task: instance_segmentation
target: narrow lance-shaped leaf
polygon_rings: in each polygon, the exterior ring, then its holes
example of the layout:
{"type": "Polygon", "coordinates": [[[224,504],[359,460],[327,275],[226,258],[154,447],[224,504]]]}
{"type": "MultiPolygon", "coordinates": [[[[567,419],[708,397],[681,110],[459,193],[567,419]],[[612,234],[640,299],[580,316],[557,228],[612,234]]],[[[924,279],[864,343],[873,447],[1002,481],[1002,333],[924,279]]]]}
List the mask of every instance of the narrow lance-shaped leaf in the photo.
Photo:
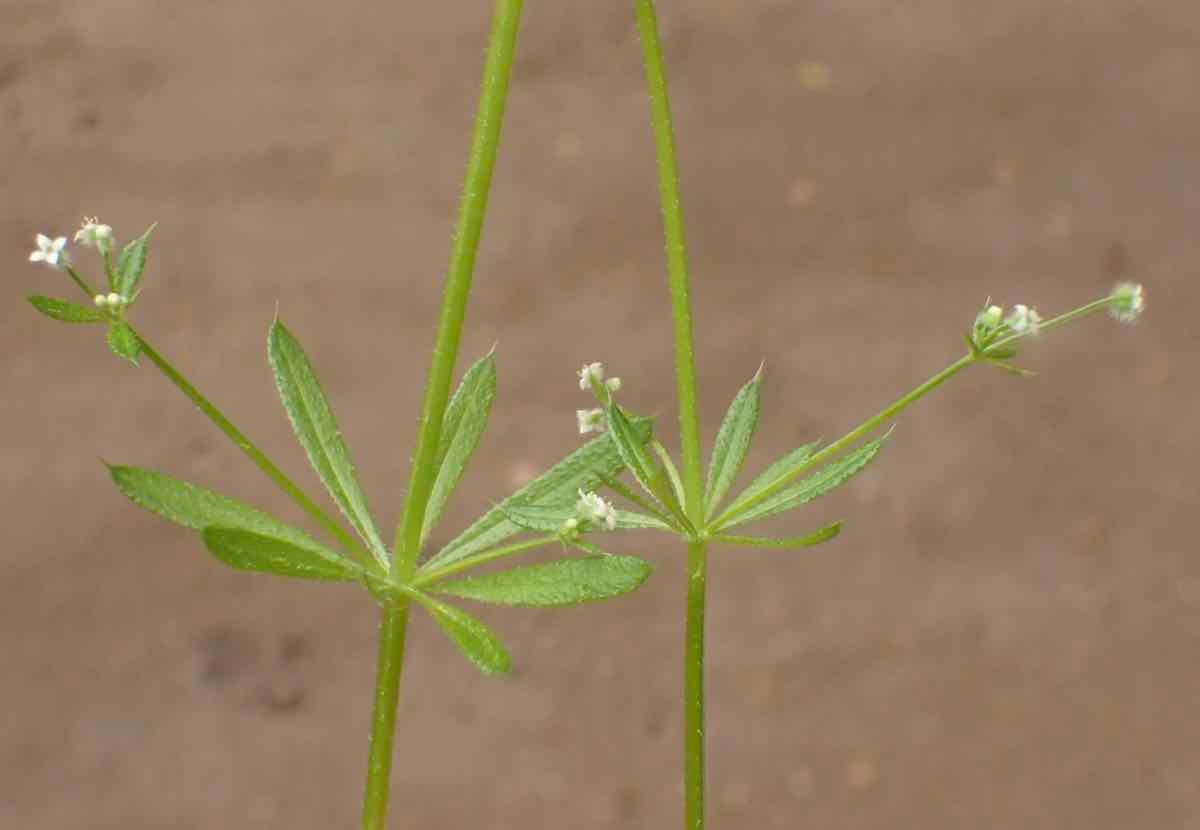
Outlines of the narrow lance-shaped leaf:
{"type": "Polygon", "coordinates": [[[113,290],[128,299],[132,299],[140,282],[145,268],[148,251],[149,239],[156,227],[157,223],[149,227],[143,235],[127,244],[119,254],[114,272],[113,290]]]}
{"type": "Polygon", "coordinates": [[[280,396],[296,435],[330,495],[379,561],[387,563],[387,552],[371,517],[365,494],[362,490],[340,429],[308,358],[296,339],[279,320],[271,325],[268,341],[268,355],[280,396]]]}
{"type": "Polygon", "coordinates": [[[755,537],[721,534],[711,537],[712,542],[735,545],[771,549],[791,549],[816,545],[831,540],[839,535],[841,528],[841,522],[836,522],[809,534],[795,537],[755,537]]]}
{"type": "MultiPolygon", "coordinates": [[[[526,530],[537,532],[558,533],[566,521],[573,518],[579,519],[575,506],[571,505],[548,507],[537,505],[515,505],[504,507],[505,513],[511,521],[526,530]]],[[[621,529],[651,529],[673,531],[671,526],[657,518],[625,509],[617,509],[617,527],[621,529]]]]}
{"type": "Polygon", "coordinates": [[[202,538],[209,551],[218,559],[234,568],[316,580],[350,581],[356,579],[360,572],[358,568],[331,551],[296,545],[278,538],[229,527],[209,526],[202,531],[202,538]]]}
{"type": "Polygon", "coordinates": [[[353,565],[325,547],[302,531],[239,501],[164,474],[136,467],[110,466],[109,472],[119,490],[135,504],[168,520],[194,530],[217,528],[229,531],[239,531],[294,549],[303,551],[307,561],[316,559],[354,569],[353,565]]]}
{"type": "Polygon", "coordinates": [[[425,543],[440,518],[448,500],[460,481],[469,460],[484,433],[495,395],[496,375],[494,357],[490,354],[475,364],[468,370],[447,407],[437,455],[437,476],[432,487],[422,527],[421,546],[425,543]]]}
{"type": "Polygon", "coordinates": [[[644,489],[672,512],[682,516],[682,507],[675,498],[665,472],[646,450],[643,442],[639,441],[631,421],[615,403],[606,407],[607,424],[613,441],[616,445],[624,463],[644,489]]]}
{"type": "Polygon", "coordinates": [[[27,301],[40,313],[54,320],[69,323],[91,323],[104,321],[105,316],[95,309],[53,298],[37,295],[27,296],[27,301]]]}
{"type": "Polygon", "coordinates": [[[803,467],[816,449],[818,443],[814,442],[794,449],[775,461],[765,470],[743,491],[737,496],[733,503],[724,513],[731,514],[744,504],[756,498],[762,493],[784,480],[796,470],[803,467]]]}
{"type": "Polygon", "coordinates": [[[823,468],[814,475],[801,480],[798,484],[768,498],[744,512],[721,524],[722,528],[735,526],[761,519],[789,510],[811,501],[843,484],[859,472],[875,458],[887,436],[867,443],[847,455],[823,468]]]}
{"type": "Polygon", "coordinates": [[[718,432],[709,463],[705,496],[705,516],[711,516],[734,482],[743,464],[753,435],[757,427],[760,405],[761,369],[753,379],[741,388],[729,407],[718,432]]]}
{"type": "Polygon", "coordinates": [[[141,353],[141,343],[133,329],[125,321],[115,321],[110,324],[107,336],[107,341],[111,351],[116,355],[137,367],[139,357],[141,353]]]}
{"type": "Polygon", "coordinates": [[[666,475],[677,504],[682,505],[686,503],[686,493],[679,470],[665,447],[658,440],[651,440],[650,445],[659,460],[666,475]]]}
{"type": "MultiPolygon", "coordinates": [[[[495,546],[504,540],[521,532],[522,528],[506,516],[506,510],[520,506],[573,506],[578,497],[577,490],[591,491],[600,485],[604,478],[615,476],[624,466],[619,453],[609,434],[605,434],[585,444],[485,514],[425,563],[427,567],[440,567],[460,560],[495,546]]],[[[633,421],[634,432],[643,443],[650,438],[652,427],[651,418],[633,421]]]]}
{"type": "Polygon", "coordinates": [[[510,666],[510,657],[494,633],[481,622],[460,609],[441,602],[421,592],[414,591],[412,595],[430,614],[438,625],[455,644],[463,655],[485,674],[493,675],[508,673],[510,666]]]}
{"type": "Polygon", "coordinates": [[[562,607],[611,598],[632,591],[644,583],[653,570],[648,563],[636,557],[604,555],[565,559],[436,584],[431,588],[436,592],[498,605],[536,607],[562,607]]]}

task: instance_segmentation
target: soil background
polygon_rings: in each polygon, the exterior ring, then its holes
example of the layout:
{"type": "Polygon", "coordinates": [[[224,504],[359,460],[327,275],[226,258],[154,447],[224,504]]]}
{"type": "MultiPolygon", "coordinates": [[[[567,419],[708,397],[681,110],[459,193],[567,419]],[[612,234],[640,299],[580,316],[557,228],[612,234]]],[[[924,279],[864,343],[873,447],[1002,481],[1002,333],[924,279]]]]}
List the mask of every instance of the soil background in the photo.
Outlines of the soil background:
{"type": "MultiPolygon", "coordinates": [[[[710,811],[712,828],[1200,828],[1200,589],[1196,356],[1200,206],[1200,6],[1189,1],[662,1],[693,265],[705,429],[710,438],[729,398],[765,359],[765,412],[748,470],[805,441],[832,438],[959,355],[961,332],[986,298],[1064,310],[1127,278],[1147,283],[1150,310],[1137,328],[1095,318],[1027,350],[1035,380],[975,369],[903,416],[885,454],[847,488],[777,525],[794,533],[846,518],[836,543],[799,553],[715,551],[710,588],[710,811]]],[[[23,293],[70,294],[64,277],[23,264],[36,231],[68,235],[84,214],[99,214],[124,240],[159,220],[137,321],[150,339],[310,490],[319,491],[275,398],[263,346],[276,307],[315,358],[384,528],[400,503],[462,170],[490,9],[484,2],[0,0],[0,254],[9,288],[1,312],[4,538],[0,578],[0,826],[18,828],[355,827],[368,728],[377,610],[358,590],[237,574],[211,561],[193,535],[128,505],[109,483],[99,459],[143,465],[220,489],[295,518],[254,469],[150,368],[128,369],[106,353],[96,330],[53,325],[23,304],[23,293]]],[[[574,447],[575,368],[602,359],[625,379],[624,399],[675,435],[669,324],[651,140],[629,3],[530,3],[460,365],[498,345],[500,390],[491,427],[443,526],[442,542],[518,483],[574,447]]],[[[516,668],[504,681],[480,677],[424,617],[413,625],[398,737],[394,825],[413,829],[678,827],[683,563],[677,546],[630,535],[620,541],[659,567],[646,589],[610,604],[557,612],[480,612],[511,648],[516,668]]]]}

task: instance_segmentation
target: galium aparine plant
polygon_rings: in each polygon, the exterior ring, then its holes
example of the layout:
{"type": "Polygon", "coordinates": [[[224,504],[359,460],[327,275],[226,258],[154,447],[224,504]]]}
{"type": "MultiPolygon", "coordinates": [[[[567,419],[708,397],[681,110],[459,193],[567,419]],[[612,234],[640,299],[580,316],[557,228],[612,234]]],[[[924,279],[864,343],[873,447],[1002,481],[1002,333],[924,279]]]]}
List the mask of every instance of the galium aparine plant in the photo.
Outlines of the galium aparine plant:
{"type": "Polygon", "coordinates": [[[65,273],[85,297],[82,303],[39,295],[27,298],[36,310],[59,322],[102,326],[111,352],[134,367],[147,360],[323,531],[322,540],[257,508],[161,472],[130,466],[108,468],[116,487],[132,502],[194,532],[213,557],[235,568],[297,578],[359,584],[381,609],[379,653],[363,808],[364,830],[383,829],[387,816],[397,701],[410,609],[419,605],[472,663],[487,674],[505,673],[511,660],[496,635],[457,603],[460,599],[509,606],[560,607],[619,596],[640,587],[652,570],[640,557],[611,555],[596,542],[612,531],[634,529],[667,532],[681,539],[687,554],[683,779],[686,829],[703,830],[705,784],[704,631],[707,550],[713,545],[800,549],[835,539],[841,522],[787,537],[744,535],[742,526],[796,509],[845,483],[875,459],[891,432],[882,432],[901,411],[971,365],[991,365],[1022,376],[1030,374],[1015,363],[1019,347],[1053,329],[1101,310],[1130,324],[1144,312],[1143,288],[1121,282],[1107,296],[1063,314],[1044,319],[1032,306],[984,304],[963,335],[966,354],[834,442],[801,446],[779,458],[731,498],[758,422],[762,367],[735,396],[716,434],[707,466],[702,465],[691,303],[683,219],[663,55],[652,0],[633,0],[651,107],[671,298],[680,429],[679,464],[655,434],[652,423],[616,403],[623,384],[599,362],[584,363],[578,374],[579,389],[594,396],[594,405],[576,411],[576,428],[591,440],[495,506],[439,549],[431,550],[430,538],[486,429],[497,387],[494,354],[485,355],[465,372],[451,395],[452,380],[502,126],[522,5],[521,0],[496,0],[475,125],[405,501],[392,544],[385,543],[312,362],[293,333],[278,318],[269,326],[267,357],[286,415],[338,514],[323,507],[274,463],[134,327],[128,318],[138,301],[154,225],[117,251],[113,229],[96,218],[85,219],[73,238],[76,245],[94,250],[102,281],[95,286],[76,268],[68,238],[38,235],[29,261],[65,273]],[[475,568],[539,549],[555,551],[551,561],[475,573],[475,568]],[[601,491],[626,502],[617,508],[601,491]]]}

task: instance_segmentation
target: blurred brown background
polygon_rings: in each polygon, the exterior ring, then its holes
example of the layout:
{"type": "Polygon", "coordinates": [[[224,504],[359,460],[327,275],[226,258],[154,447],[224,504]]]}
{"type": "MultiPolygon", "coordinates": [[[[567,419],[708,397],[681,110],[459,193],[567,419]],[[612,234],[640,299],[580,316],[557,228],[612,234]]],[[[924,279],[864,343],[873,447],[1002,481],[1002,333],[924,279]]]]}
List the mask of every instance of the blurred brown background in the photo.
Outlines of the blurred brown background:
{"type": "MultiPolygon", "coordinates": [[[[1146,282],[1151,310],[1134,330],[1095,318],[1028,350],[1034,381],[976,369],[904,416],[881,461],[842,492],[779,525],[798,532],[835,517],[849,520],[837,543],[799,554],[715,552],[710,602],[711,814],[713,828],[1200,828],[1200,565],[1197,561],[1196,319],[1200,162],[1200,7],[1187,1],[662,2],[693,258],[704,418],[709,436],[734,390],[766,359],[765,414],[750,469],[805,440],[831,438],[960,354],[959,334],[986,297],[1062,310],[1128,277],[1146,282]]],[[[376,610],[357,590],[240,575],[215,565],[192,536],[128,505],[108,482],[98,458],[159,468],[295,516],[251,467],[151,369],[129,370],[105,353],[96,330],[58,328],[23,305],[23,293],[70,294],[62,276],[22,265],[36,231],[68,234],[84,214],[99,214],[124,240],[160,220],[138,321],[148,336],[313,492],[319,491],[275,399],[263,345],[276,304],[316,360],[385,528],[396,513],[424,375],[490,9],[484,2],[226,2],[2,0],[0,10],[0,250],[10,288],[3,309],[5,547],[0,562],[0,825],[27,828],[354,827],[366,746],[376,610]]],[[[630,4],[572,1],[528,4],[508,122],[469,318],[462,364],[499,342],[500,392],[490,431],[443,527],[448,537],[517,482],[574,447],[575,367],[601,358],[626,380],[625,398],[674,434],[669,326],[649,130],[630,4]]],[[[516,669],[506,681],[480,678],[423,617],[414,627],[403,692],[395,797],[397,825],[416,829],[677,827],[682,560],[673,544],[628,536],[625,543],[660,566],[647,589],[609,605],[559,612],[483,612],[512,649],[516,669]]]]}

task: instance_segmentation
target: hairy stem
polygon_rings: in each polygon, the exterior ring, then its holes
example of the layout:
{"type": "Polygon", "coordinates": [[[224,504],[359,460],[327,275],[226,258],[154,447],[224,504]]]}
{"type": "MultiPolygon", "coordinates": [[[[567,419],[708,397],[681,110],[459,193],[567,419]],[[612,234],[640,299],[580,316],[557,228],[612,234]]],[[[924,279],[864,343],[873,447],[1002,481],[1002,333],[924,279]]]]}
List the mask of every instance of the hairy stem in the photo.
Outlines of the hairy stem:
{"type": "Polygon", "coordinates": [[[73,267],[68,265],[65,269],[68,275],[72,280],[76,284],[89,300],[93,300],[96,295],[96,291],[91,286],[73,267]]]}
{"type": "Polygon", "coordinates": [[[457,354],[501,133],[523,0],[497,0],[486,57],[480,96],[432,358],[426,384],[405,507],[397,529],[395,572],[400,581],[409,578],[415,569],[423,520],[436,473],[435,462],[457,354]]]}
{"type": "Polygon", "coordinates": [[[414,588],[420,588],[441,580],[448,576],[470,569],[482,564],[541,547],[560,540],[558,535],[550,534],[496,548],[441,567],[428,570],[418,570],[415,579],[409,584],[414,588]]]}
{"type": "MultiPolygon", "coordinates": [[[[436,458],[455,365],[502,127],[523,0],[496,0],[487,50],[480,95],[431,362],[424,393],[406,503],[397,528],[391,579],[398,584],[409,582],[415,572],[423,523],[436,473],[436,458]]],[[[363,830],[383,830],[386,819],[396,713],[409,603],[405,600],[384,609],[379,646],[378,669],[363,812],[363,830]]]]}
{"type": "Polygon", "coordinates": [[[382,830],[386,824],[396,716],[409,610],[408,598],[401,598],[385,608],[381,622],[368,768],[363,810],[363,830],[382,830]]]}
{"type": "Polygon", "coordinates": [[[704,675],[706,586],[706,552],[704,543],[693,542],[688,544],[686,619],[686,640],[684,670],[685,684],[684,706],[685,750],[684,776],[685,796],[685,827],[689,830],[698,830],[704,826],[705,770],[705,740],[704,675]]]}
{"type": "Polygon", "coordinates": [[[734,503],[720,516],[711,523],[713,527],[719,528],[777,493],[805,472],[825,460],[836,456],[889,421],[913,403],[927,395],[964,369],[981,360],[971,354],[967,354],[942,370],[871,417],[854,428],[837,440],[810,456],[804,464],[796,468],[751,499],[734,503]]]}
{"type": "Polygon", "coordinates": [[[151,361],[162,374],[190,400],[261,470],[308,515],[330,534],[347,551],[367,567],[374,567],[373,559],[356,539],[341,527],[338,522],[323,510],[284,473],[212,403],[200,392],[138,332],[134,330],[143,355],[151,361]]]}
{"type": "MultiPolygon", "coordinates": [[[[704,501],[692,317],[684,226],[665,69],[653,0],[635,0],[635,11],[642,48],[654,136],[672,311],[685,512],[693,527],[703,526],[704,501]]],[[[704,823],[705,761],[704,666],[706,551],[703,541],[692,541],[688,546],[688,575],[684,685],[685,729],[684,753],[685,823],[687,830],[702,830],[704,823]]]]}
{"type": "Polygon", "coordinates": [[[661,43],[658,31],[653,0],[635,0],[637,23],[642,45],[656,151],[658,176],[674,328],[674,345],[686,512],[695,525],[702,523],[703,483],[697,399],[693,332],[685,235],[669,99],[661,43]]]}

